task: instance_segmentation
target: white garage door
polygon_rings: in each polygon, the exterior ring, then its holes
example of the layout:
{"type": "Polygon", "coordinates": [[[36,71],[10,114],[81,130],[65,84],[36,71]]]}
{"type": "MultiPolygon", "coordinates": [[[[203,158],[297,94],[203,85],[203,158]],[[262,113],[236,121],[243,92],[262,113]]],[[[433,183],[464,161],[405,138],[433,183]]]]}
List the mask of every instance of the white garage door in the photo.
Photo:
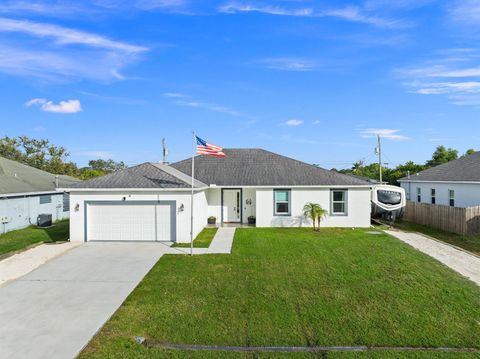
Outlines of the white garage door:
{"type": "Polygon", "coordinates": [[[86,237],[88,241],[174,241],[174,225],[172,221],[172,211],[175,207],[174,204],[129,203],[121,202],[116,203],[108,202],[103,203],[97,202],[87,204],[87,212],[86,237]]]}

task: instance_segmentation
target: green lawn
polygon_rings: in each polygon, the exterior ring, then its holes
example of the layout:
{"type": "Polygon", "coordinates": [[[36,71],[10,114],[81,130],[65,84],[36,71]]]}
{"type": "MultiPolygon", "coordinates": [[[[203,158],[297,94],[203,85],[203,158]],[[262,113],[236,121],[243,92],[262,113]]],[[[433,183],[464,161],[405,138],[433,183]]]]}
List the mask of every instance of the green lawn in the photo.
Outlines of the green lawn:
{"type": "MultiPolygon", "coordinates": [[[[307,229],[237,228],[232,255],[193,256],[167,255],[161,259],[82,353],[80,358],[218,358],[314,358],[319,356],[301,353],[291,354],[243,354],[239,353],[172,351],[146,348],[133,342],[134,335],[169,343],[254,346],[356,345],[480,347],[480,288],[422,253],[385,234],[374,235],[360,229],[322,229],[319,234],[307,229]]],[[[329,358],[478,358],[478,354],[392,353],[328,353],[329,358]]]]}
{"type": "Polygon", "coordinates": [[[69,220],[63,220],[55,223],[53,227],[42,229],[33,226],[18,230],[13,231],[0,235],[0,258],[11,252],[17,251],[28,247],[37,243],[54,240],[57,241],[64,241],[69,239],[69,220]]]}
{"type": "MultiPolygon", "coordinates": [[[[218,228],[209,228],[207,227],[202,230],[193,241],[193,247],[198,248],[208,248],[216,233],[218,228]]],[[[174,247],[181,247],[185,248],[186,247],[190,248],[190,243],[175,243],[171,246],[174,247]]]]}
{"type": "Polygon", "coordinates": [[[404,220],[401,220],[396,222],[394,227],[406,231],[417,232],[422,233],[440,240],[454,245],[476,254],[480,256],[480,235],[464,236],[452,233],[447,232],[437,229],[425,226],[404,220]]]}

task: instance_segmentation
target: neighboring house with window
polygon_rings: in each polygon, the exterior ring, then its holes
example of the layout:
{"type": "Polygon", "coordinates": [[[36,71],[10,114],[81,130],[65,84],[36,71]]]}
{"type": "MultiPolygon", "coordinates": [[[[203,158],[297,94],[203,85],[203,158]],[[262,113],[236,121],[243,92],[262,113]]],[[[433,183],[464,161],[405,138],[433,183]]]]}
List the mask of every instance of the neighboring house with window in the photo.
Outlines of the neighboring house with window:
{"type": "MultiPolygon", "coordinates": [[[[354,177],[327,170],[261,149],[225,149],[226,158],[200,155],[195,157],[194,206],[194,236],[202,230],[210,216],[215,216],[218,224],[246,224],[250,216],[256,217],[256,227],[290,227],[311,226],[310,221],[303,216],[303,206],[309,202],[319,203],[329,213],[322,223],[324,227],[369,227],[371,208],[371,183],[354,177]]],[[[170,165],[146,163],[77,184],[70,189],[72,207],[70,237],[72,241],[108,240],[117,241],[169,241],[186,242],[190,241],[192,162],[190,158],[170,165]]]]}
{"type": "Polygon", "coordinates": [[[2,157],[0,157],[0,233],[4,233],[9,231],[26,227],[37,222],[37,216],[40,214],[51,214],[53,221],[69,217],[69,194],[58,190],[57,188],[77,183],[79,180],[72,177],[62,175],[58,176],[49,173],[2,157]]]}
{"type": "Polygon", "coordinates": [[[480,151],[476,153],[462,157],[458,159],[403,178],[399,180],[401,186],[406,192],[407,200],[425,203],[450,206],[455,207],[469,207],[480,206],[480,151]]]}

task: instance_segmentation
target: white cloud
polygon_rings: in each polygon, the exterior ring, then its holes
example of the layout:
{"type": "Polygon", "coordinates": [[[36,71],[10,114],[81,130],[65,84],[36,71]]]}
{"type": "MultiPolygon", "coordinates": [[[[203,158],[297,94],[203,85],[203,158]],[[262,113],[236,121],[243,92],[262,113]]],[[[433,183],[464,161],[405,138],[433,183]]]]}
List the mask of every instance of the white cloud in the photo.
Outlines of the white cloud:
{"type": "Polygon", "coordinates": [[[30,100],[25,103],[25,106],[29,107],[33,105],[42,105],[46,103],[47,101],[46,99],[40,98],[35,98],[30,100]]]}
{"type": "Polygon", "coordinates": [[[450,6],[449,11],[449,15],[452,20],[464,25],[478,25],[480,21],[480,1],[476,0],[457,0],[450,6]]]}
{"type": "Polygon", "coordinates": [[[289,119],[291,120],[287,120],[284,124],[288,126],[299,126],[303,124],[304,122],[303,120],[293,119],[289,119]]]}
{"type": "Polygon", "coordinates": [[[402,69],[396,71],[397,76],[401,79],[410,92],[422,95],[441,95],[446,96],[450,103],[458,105],[471,106],[476,106],[480,105],[480,66],[477,65],[480,58],[480,51],[475,49],[461,48],[456,49],[448,49],[437,52],[437,57],[422,64],[410,68],[402,69]]]}
{"type": "Polygon", "coordinates": [[[28,101],[25,105],[28,107],[35,105],[39,105],[42,111],[49,112],[67,114],[79,113],[82,109],[81,104],[79,100],[71,100],[61,101],[57,104],[42,98],[35,98],[28,101]]]}
{"type": "Polygon", "coordinates": [[[336,17],[347,21],[367,24],[379,27],[386,27],[388,28],[403,27],[407,25],[400,21],[381,17],[370,14],[365,8],[357,6],[349,6],[341,8],[321,9],[314,9],[310,7],[291,8],[287,7],[266,5],[262,5],[243,2],[230,2],[219,7],[220,12],[233,14],[240,13],[261,13],[270,15],[304,17],[336,17]]]}
{"type": "Polygon", "coordinates": [[[476,93],[480,92],[480,82],[473,81],[471,82],[441,82],[425,83],[419,88],[411,92],[419,94],[428,95],[449,94],[454,93],[476,93]]]}
{"type": "Polygon", "coordinates": [[[232,116],[241,116],[241,114],[237,111],[228,107],[216,104],[201,101],[194,99],[189,96],[179,93],[171,92],[162,93],[164,97],[169,98],[173,100],[173,104],[178,106],[196,108],[205,110],[215,112],[226,114],[232,116]]]}
{"type": "Polygon", "coordinates": [[[136,54],[147,50],[146,47],[131,45],[127,43],[112,40],[106,37],[87,32],[72,29],[56,25],[34,22],[23,20],[17,20],[0,17],[0,32],[18,32],[37,37],[45,38],[45,37],[53,39],[56,43],[62,45],[77,44],[92,47],[96,47],[111,50],[119,50],[123,52],[136,54]]]}
{"type": "Polygon", "coordinates": [[[29,78],[33,77],[50,80],[76,80],[85,78],[104,81],[125,79],[120,72],[125,66],[137,60],[138,56],[148,49],[147,48],[109,39],[108,37],[55,25],[28,21],[7,19],[0,17],[0,32],[15,33],[33,38],[34,42],[29,39],[8,37],[16,41],[16,45],[12,45],[14,41],[0,41],[0,72],[29,78]]]}
{"type": "Polygon", "coordinates": [[[355,6],[349,6],[343,8],[328,10],[323,13],[323,16],[337,17],[348,21],[362,23],[371,25],[379,27],[394,28],[399,27],[404,27],[408,25],[400,21],[396,20],[389,19],[367,14],[362,8],[355,6]]]}
{"type": "Polygon", "coordinates": [[[394,129],[369,128],[371,129],[362,130],[361,133],[362,137],[366,138],[370,138],[379,136],[382,138],[393,140],[406,140],[409,138],[405,136],[398,134],[402,130],[394,129]]]}
{"type": "Polygon", "coordinates": [[[266,68],[270,69],[286,71],[313,71],[317,65],[311,61],[299,58],[286,58],[280,57],[282,58],[271,58],[263,59],[257,62],[263,64],[266,68]]]}
{"type": "Polygon", "coordinates": [[[90,151],[85,151],[75,152],[76,155],[84,157],[95,158],[106,159],[110,159],[114,157],[113,153],[109,151],[93,150],[88,150],[90,151]]]}
{"type": "Polygon", "coordinates": [[[16,13],[24,15],[27,13],[52,16],[74,16],[80,14],[95,15],[107,12],[133,11],[131,10],[149,11],[153,10],[173,12],[183,12],[188,4],[189,0],[95,0],[83,1],[61,0],[4,0],[0,5],[0,13],[16,13]]]}
{"type": "Polygon", "coordinates": [[[238,3],[230,3],[224,5],[219,8],[220,12],[229,13],[242,13],[255,12],[273,15],[288,16],[313,16],[313,8],[288,9],[277,6],[261,5],[253,5],[238,3]]]}
{"type": "Polygon", "coordinates": [[[79,51],[39,50],[26,47],[22,48],[9,46],[0,43],[0,72],[30,78],[34,77],[50,81],[57,81],[87,79],[105,81],[118,80],[122,80],[123,76],[119,74],[119,70],[124,68],[128,64],[134,60],[130,57],[107,51],[79,51]],[[94,62],[95,66],[90,65],[94,62]]]}
{"type": "Polygon", "coordinates": [[[183,98],[188,97],[185,95],[180,93],[172,92],[168,92],[161,94],[165,97],[172,98],[183,98]]]}
{"type": "Polygon", "coordinates": [[[317,125],[321,123],[321,121],[320,120],[316,120],[312,122],[314,123],[312,124],[317,125]]]}
{"type": "Polygon", "coordinates": [[[389,0],[366,0],[365,5],[365,9],[377,10],[390,11],[405,10],[409,10],[425,6],[437,0],[393,0],[395,1],[389,0]]]}

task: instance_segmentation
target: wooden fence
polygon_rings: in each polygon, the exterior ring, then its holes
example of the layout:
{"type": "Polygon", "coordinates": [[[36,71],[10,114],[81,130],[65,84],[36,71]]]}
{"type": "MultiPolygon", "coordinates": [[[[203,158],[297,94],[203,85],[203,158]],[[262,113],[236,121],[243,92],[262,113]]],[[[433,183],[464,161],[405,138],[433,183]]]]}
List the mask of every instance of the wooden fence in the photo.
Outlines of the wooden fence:
{"type": "Polygon", "coordinates": [[[464,208],[413,202],[407,202],[405,210],[404,218],[409,221],[438,229],[463,235],[480,234],[480,207],[474,207],[464,208]]]}

